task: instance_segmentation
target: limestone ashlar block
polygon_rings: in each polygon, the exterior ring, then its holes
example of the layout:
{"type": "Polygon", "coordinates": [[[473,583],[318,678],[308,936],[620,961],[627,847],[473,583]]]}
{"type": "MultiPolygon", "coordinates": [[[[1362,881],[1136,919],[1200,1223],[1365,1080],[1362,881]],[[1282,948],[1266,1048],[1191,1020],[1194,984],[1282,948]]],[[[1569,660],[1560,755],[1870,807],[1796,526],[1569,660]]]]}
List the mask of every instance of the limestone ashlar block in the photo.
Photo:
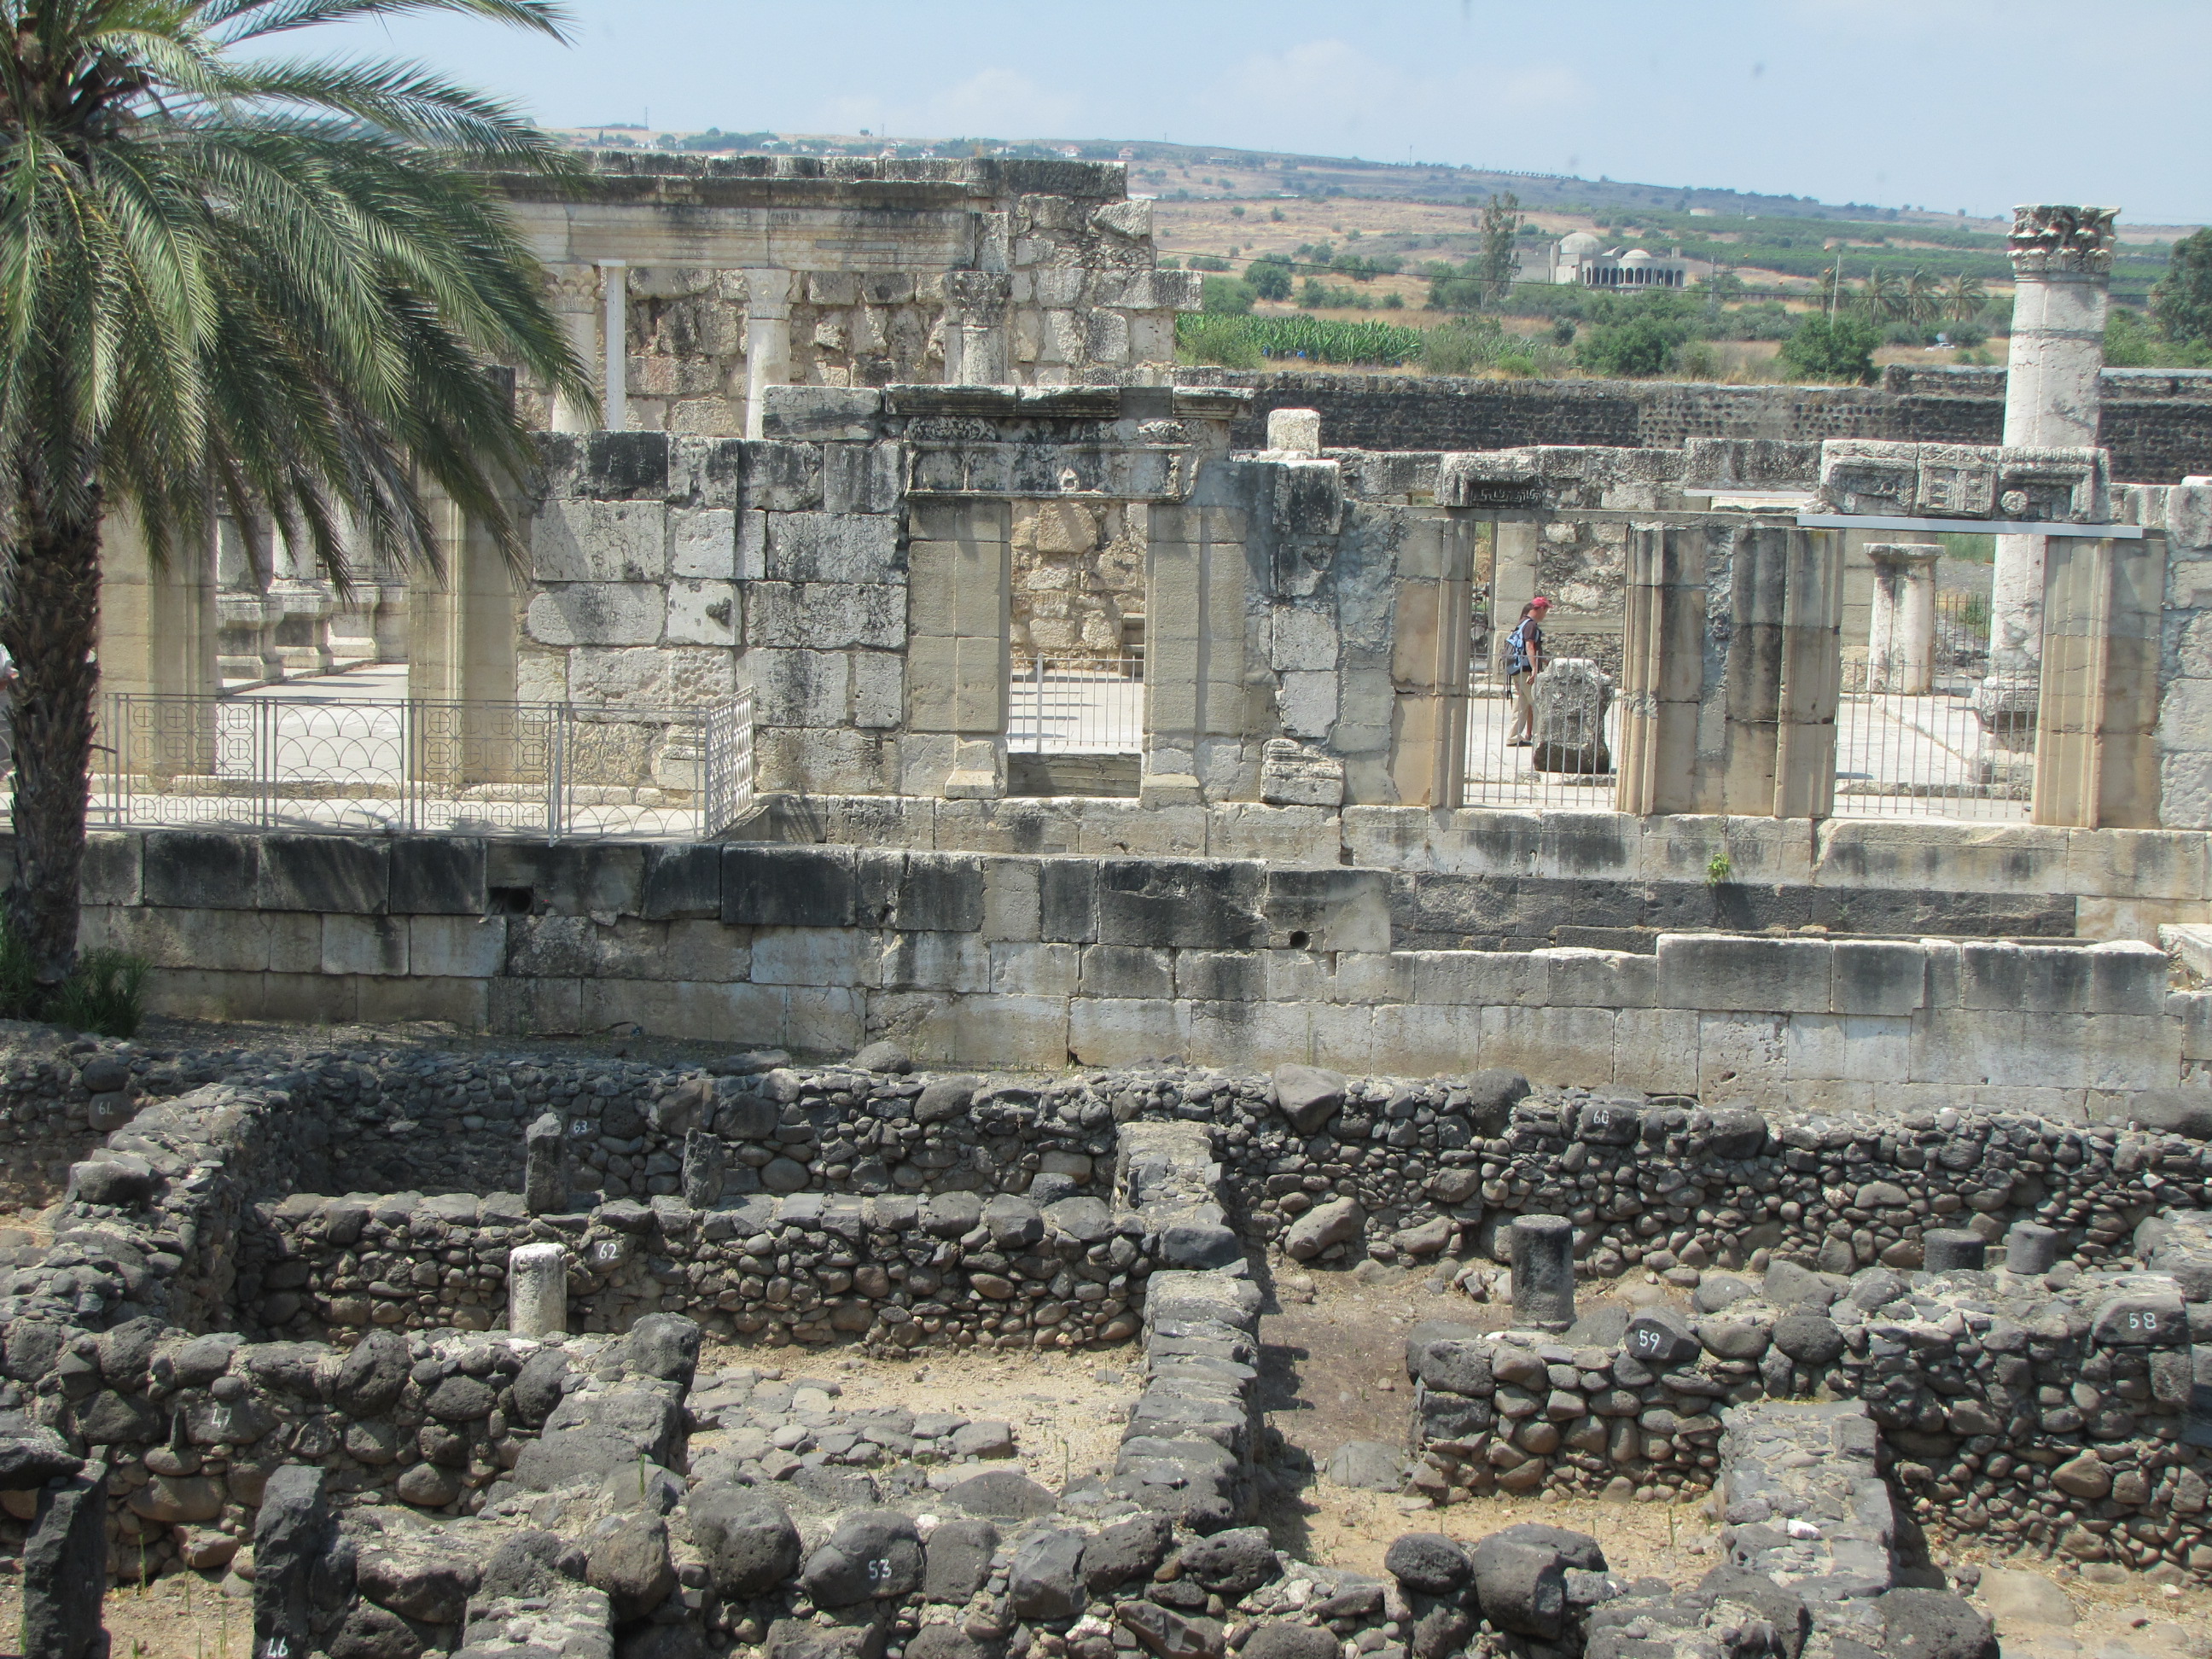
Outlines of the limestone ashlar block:
{"type": "Polygon", "coordinates": [[[532,596],[525,617],[528,637],[540,644],[556,647],[656,645],[661,639],[665,620],[665,588],[655,584],[580,583],[545,588],[532,596]]]}
{"type": "Polygon", "coordinates": [[[143,902],[143,836],[133,832],[94,832],[87,835],[80,880],[81,902],[87,905],[136,905],[143,902]]]}
{"type": "Polygon", "coordinates": [[[107,912],[106,935],[109,945],[143,957],[155,969],[199,969],[228,973],[259,973],[268,969],[274,914],[242,910],[117,907],[107,912]]]}
{"type": "Polygon", "coordinates": [[[2212,1061],[2212,992],[2171,992],[2165,1003],[2166,1018],[2179,1031],[2180,1059],[2188,1061],[2212,1061]]]}
{"type": "Polygon", "coordinates": [[[322,946],[320,970],[326,975],[350,975],[404,976],[409,973],[409,917],[330,915],[322,918],[322,946]]]}
{"type": "Polygon", "coordinates": [[[1386,871],[1339,868],[1267,870],[1262,905],[1268,944],[1279,947],[1333,951],[1386,951],[1390,946],[1390,877],[1386,871]]]}
{"type": "Polygon", "coordinates": [[[665,580],[670,571],[670,509],[660,501],[605,501],[556,497],[543,503],[531,521],[532,574],[542,583],[652,583],[665,580]]]}
{"type": "Polygon", "coordinates": [[[729,507],[672,507],[667,510],[668,570],[672,577],[726,581],[736,579],[738,543],[734,510],[729,507]]]}
{"type": "Polygon", "coordinates": [[[501,890],[502,902],[563,915],[640,914],[646,848],[633,845],[570,842],[550,844],[501,840],[488,843],[487,881],[489,888],[501,890]]]}
{"type": "Polygon", "coordinates": [[[2024,825],[1949,824],[1829,818],[1817,828],[1819,854],[1814,878],[1818,884],[1949,890],[2058,893],[2066,890],[2070,832],[2063,828],[2024,825]]]}
{"type": "Polygon", "coordinates": [[[574,496],[602,500],[665,499],[669,492],[675,448],[671,435],[656,430],[541,434],[538,442],[550,496],[574,496]]]}
{"type": "Polygon", "coordinates": [[[744,661],[751,671],[757,720],[763,726],[835,727],[845,725],[849,711],[851,667],[849,656],[842,652],[760,648],[747,653],[744,661]]]}
{"type": "MultiPolygon", "coordinates": [[[[1553,1007],[1528,1008],[1491,1006],[1480,1009],[1479,1065],[1504,1066],[1570,1085],[1598,1086],[1613,1082],[1619,1018],[1632,1018],[1611,1009],[1553,1007]]],[[[1383,1014],[1388,1011],[1377,1010],[1378,1058],[1383,1014]]]]}
{"type": "Polygon", "coordinates": [[[872,982],[890,990],[927,990],[981,994],[992,989],[992,964],[988,944],[973,933],[899,933],[883,937],[872,982]]]}
{"type": "MultiPolygon", "coordinates": [[[[765,389],[763,432],[768,438],[828,442],[864,441],[874,436],[883,413],[884,396],[879,388],[776,386],[765,389]]],[[[808,274],[809,300],[815,304],[848,307],[859,302],[860,274],[850,272],[815,272],[808,274]],[[819,287],[850,291],[832,298],[814,290],[819,287]]]]}
{"type": "Polygon", "coordinates": [[[568,1035],[581,1031],[581,981],[573,979],[527,979],[501,976],[489,981],[488,1030],[501,1035],[568,1035]]]}
{"type": "Polygon", "coordinates": [[[995,997],[1064,999],[1077,994],[1083,947],[1072,944],[1018,940],[990,943],[991,989],[995,997]]]}
{"type": "MultiPolygon", "coordinates": [[[[1917,1083],[1972,1085],[1996,1084],[2010,1080],[2031,1016],[1994,1010],[1931,1006],[1915,1018],[1911,1041],[1911,1080],[1917,1083]]],[[[2048,1084],[2049,1079],[2033,1079],[2034,1085],[2048,1084]]]]}
{"type": "Polygon", "coordinates": [[[1528,952],[1490,952],[1463,951],[1403,952],[1411,972],[1413,999],[1417,1004],[1477,1007],[1498,1006],[1540,1006],[1547,1002],[1550,961],[1528,952]]]}
{"type": "MultiPolygon", "coordinates": [[[[894,649],[907,643],[908,621],[907,599],[896,586],[847,583],[788,583],[762,580],[747,585],[744,595],[744,637],[748,646],[789,648],[840,649],[859,647],[894,649]]],[[[914,602],[919,609],[921,597],[916,592],[914,602]]]]}
{"type": "Polygon", "coordinates": [[[393,840],[390,855],[390,911],[395,915],[483,915],[487,908],[487,844],[483,839],[450,836],[414,836],[393,840]]]}
{"type": "Polygon", "coordinates": [[[1058,996],[994,995],[989,997],[955,999],[952,1062],[964,1066],[1008,1066],[1058,1069],[1070,1063],[1070,1002],[1058,996]]]}
{"type": "Polygon", "coordinates": [[[848,927],[761,927],[752,938],[750,971],[750,982],[762,985],[838,986],[869,986],[878,982],[880,952],[872,934],[848,927]]]}
{"type": "Polygon", "coordinates": [[[212,909],[250,909],[255,907],[261,838],[247,835],[200,831],[159,830],[148,833],[143,842],[143,891],[148,905],[212,909]]]}
{"type": "Polygon", "coordinates": [[[2088,976],[2081,1011],[2093,1015],[2160,1016],[2168,993],[2169,963],[2164,951],[2141,940],[2117,940],[2096,944],[2081,952],[2088,957],[2088,976]]]}
{"type": "Polygon", "coordinates": [[[1102,943],[1210,949],[1253,949],[1266,943],[1267,927],[1261,913],[1264,871],[1256,864],[1212,860],[1108,860],[1100,863],[1098,885],[1098,938],[1102,943]]]}
{"type": "MultiPolygon", "coordinates": [[[[1015,943],[1041,940],[1041,866],[1037,860],[1017,857],[994,857],[983,860],[983,934],[991,940],[1015,943]]],[[[996,806],[1002,803],[973,803],[996,806]]]]}
{"type": "Polygon", "coordinates": [[[896,520],[890,516],[809,512],[771,513],[768,521],[764,575],[771,580],[878,584],[903,581],[907,565],[898,538],[896,520]]]}
{"type": "Polygon", "coordinates": [[[889,514],[896,512],[903,495],[904,448],[897,443],[832,443],[824,449],[823,483],[825,510],[833,514],[889,514]]]}
{"type": "Polygon", "coordinates": [[[325,917],[307,912],[264,912],[268,919],[269,970],[273,974],[315,974],[322,971],[325,917]]]}
{"type": "Polygon", "coordinates": [[[1833,951],[1826,941],[1667,934],[1659,939],[1656,953],[1660,1006],[1705,1010],[1828,1012],[1832,1006],[1833,951]]]}
{"type": "Polygon", "coordinates": [[[1664,815],[1640,821],[1641,862],[1635,873],[1648,880],[1707,881],[1716,856],[1727,859],[1729,881],[1741,884],[1808,884],[1814,878],[1812,851],[1802,825],[1782,819],[1691,815],[1664,815]]]}
{"type": "Polygon", "coordinates": [[[389,894],[389,844],[356,837],[315,836],[269,836],[262,838],[256,892],[258,908],[276,911],[378,915],[386,911],[389,894]]]}
{"type": "Polygon", "coordinates": [[[1530,954],[1547,963],[1547,1001],[1559,1006],[1647,1009],[1654,1006],[1657,994],[1657,963],[1654,956],[1578,947],[1540,949],[1530,954]]]}
{"type": "Polygon", "coordinates": [[[407,962],[411,974],[444,979],[486,979],[505,971],[508,921],[506,917],[417,916],[408,919],[407,962]]]}
{"type": "Polygon", "coordinates": [[[1097,945],[1083,950],[1078,994],[1083,997],[1106,1000],[1172,999],[1176,994],[1174,955],[1167,950],[1122,945],[1097,945]]]}
{"type": "Polygon", "coordinates": [[[720,919],[723,908],[723,845],[709,844],[653,845],[644,848],[640,915],[648,921],[720,919]]]}
{"type": "Polygon", "coordinates": [[[1092,1066],[1129,1064],[1149,1056],[1187,1052],[1188,1006],[1164,998],[1114,1000],[1080,996],[1067,1005],[1066,1053],[1079,1065],[1092,1066]]]}
{"type": "Polygon", "coordinates": [[[738,590],[732,582],[678,579],[668,583],[664,640],[667,645],[734,647],[739,641],[738,590]]]}
{"type": "Polygon", "coordinates": [[[1091,859],[1079,858],[1047,858],[1039,864],[1040,937],[1046,941],[1085,944],[1100,939],[1100,865],[1091,859]]]}
{"type": "Polygon", "coordinates": [[[1267,1003],[1266,989],[1268,979],[1266,952],[1187,951],[1174,953],[1175,995],[1196,1003],[1244,1003],[1257,1006],[1267,1003]]]}
{"type": "Polygon", "coordinates": [[[973,854],[914,853],[905,854],[878,925],[902,931],[956,933],[976,933],[983,927],[986,895],[985,861],[973,854]]]}
{"type": "Polygon", "coordinates": [[[739,446],[743,477],[738,502],[742,508],[763,510],[773,514],[818,512],[823,506],[823,445],[771,440],[747,441],[739,446]]]}
{"type": "Polygon", "coordinates": [[[1833,966],[1831,1011],[1838,1015],[1909,1015],[1926,1004],[1928,951],[1915,941],[1836,939],[1832,942],[1833,966]]]}
{"type": "Polygon", "coordinates": [[[723,848],[721,920],[732,925],[766,927],[847,928],[855,924],[857,887],[855,856],[852,849],[832,848],[784,848],[734,844],[723,848]]]}
{"type": "Polygon", "coordinates": [[[1790,1080],[1833,1080],[1872,1083],[1902,1083],[1910,1078],[1913,1018],[1908,1014],[1799,1014],[1791,1015],[1784,1026],[1784,1061],[1790,1080]]]}

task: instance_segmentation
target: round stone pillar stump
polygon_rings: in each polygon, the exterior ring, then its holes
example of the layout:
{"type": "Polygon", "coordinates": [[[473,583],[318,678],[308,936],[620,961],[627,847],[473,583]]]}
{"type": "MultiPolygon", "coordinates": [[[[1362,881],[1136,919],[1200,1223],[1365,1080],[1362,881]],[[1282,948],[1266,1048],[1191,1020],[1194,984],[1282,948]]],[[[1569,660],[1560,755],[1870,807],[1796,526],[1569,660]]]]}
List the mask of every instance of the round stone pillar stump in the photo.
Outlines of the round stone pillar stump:
{"type": "Polygon", "coordinates": [[[2056,1229],[2037,1223],[2023,1221],[2014,1223],[2006,1239],[2006,1267],[2014,1273],[2039,1276],[2051,1271],[2058,1258],[2059,1236],[2056,1229]]]}
{"type": "Polygon", "coordinates": [[[1961,1230],[1938,1229],[1927,1232],[1923,1237],[1923,1267],[1926,1271],[1935,1273],[1959,1270],[1981,1270],[1985,1263],[1986,1243],[1978,1234],[1961,1230]]]}
{"type": "Polygon", "coordinates": [[[1572,1224],[1565,1217],[1539,1214],[1517,1217],[1511,1224],[1510,1244],[1513,1301],[1516,1322],[1564,1331],[1575,1319],[1574,1239],[1572,1224]]]}
{"type": "Polygon", "coordinates": [[[1865,548],[1875,567],[1869,645],[1869,689],[1872,691],[1917,696],[1929,694],[1934,685],[1936,597],[1936,563],[1944,550],[1938,544],[1877,543],[1865,548]]]}
{"type": "Polygon", "coordinates": [[[565,1249],[558,1243],[541,1243],[518,1247],[510,1252],[507,1273],[508,1328],[513,1335],[534,1339],[565,1334],[567,1313],[567,1260],[565,1249]]]}

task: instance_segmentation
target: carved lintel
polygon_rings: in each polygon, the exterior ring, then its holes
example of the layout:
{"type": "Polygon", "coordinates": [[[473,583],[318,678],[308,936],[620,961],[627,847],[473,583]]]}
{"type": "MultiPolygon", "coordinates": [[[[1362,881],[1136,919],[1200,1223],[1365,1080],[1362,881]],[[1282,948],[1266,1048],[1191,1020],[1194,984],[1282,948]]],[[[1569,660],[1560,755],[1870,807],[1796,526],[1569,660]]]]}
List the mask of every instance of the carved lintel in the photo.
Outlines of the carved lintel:
{"type": "Polygon", "coordinates": [[[2059,272],[2108,275],[2112,265],[2117,208],[2051,204],[2024,204],[2014,207],[2014,223],[2008,237],[2008,251],[2016,276],[2032,276],[2059,272]]]}

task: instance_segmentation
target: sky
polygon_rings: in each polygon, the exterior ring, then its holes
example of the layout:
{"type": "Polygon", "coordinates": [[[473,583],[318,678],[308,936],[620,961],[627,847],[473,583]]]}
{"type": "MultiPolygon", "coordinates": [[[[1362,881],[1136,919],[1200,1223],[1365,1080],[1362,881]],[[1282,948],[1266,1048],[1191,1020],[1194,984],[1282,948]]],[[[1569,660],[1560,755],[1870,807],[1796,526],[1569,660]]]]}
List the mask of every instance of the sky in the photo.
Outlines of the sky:
{"type": "Polygon", "coordinates": [[[638,120],[662,129],[887,133],[902,137],[1145,139],[1551,173],[1996,215],[2029,200],[2118,204],[2124,222],[2212,221],[2201,83],[2212,49],[2212,4],[2203,0],[568,0],[570,46],[471,20],[416,16],[285,37],[286,48],[415,57],[519,103],[547,125],[638,120]]]}

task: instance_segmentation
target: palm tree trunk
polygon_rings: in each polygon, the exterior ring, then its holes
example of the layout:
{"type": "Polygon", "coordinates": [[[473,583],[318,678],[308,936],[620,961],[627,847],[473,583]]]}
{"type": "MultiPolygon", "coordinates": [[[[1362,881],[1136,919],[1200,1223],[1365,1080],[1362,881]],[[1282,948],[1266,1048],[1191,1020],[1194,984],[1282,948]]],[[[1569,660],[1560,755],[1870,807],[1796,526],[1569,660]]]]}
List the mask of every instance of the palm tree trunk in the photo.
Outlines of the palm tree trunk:
{"type": "Polygon", "coordinates": [[[9,593],[0,612],[0,636],[20,674],[9,711],[13,742],[15,868],[5,899],[6,921],[28,953],[39,983],[54,987],[65,979],[76,959],[97,668],[92,657],[97,641],[100,530],[97,511],[82,520],[51,514],[42,495],[27,489],[21,495],[21,533],[9,593]]]}

